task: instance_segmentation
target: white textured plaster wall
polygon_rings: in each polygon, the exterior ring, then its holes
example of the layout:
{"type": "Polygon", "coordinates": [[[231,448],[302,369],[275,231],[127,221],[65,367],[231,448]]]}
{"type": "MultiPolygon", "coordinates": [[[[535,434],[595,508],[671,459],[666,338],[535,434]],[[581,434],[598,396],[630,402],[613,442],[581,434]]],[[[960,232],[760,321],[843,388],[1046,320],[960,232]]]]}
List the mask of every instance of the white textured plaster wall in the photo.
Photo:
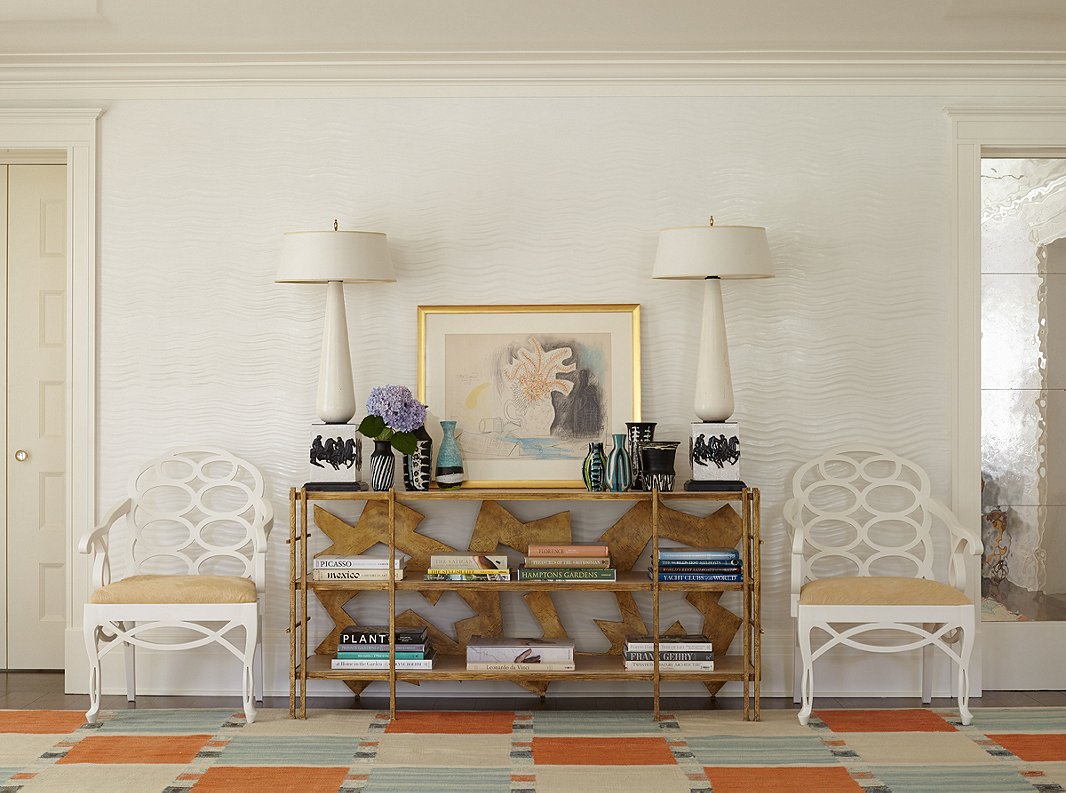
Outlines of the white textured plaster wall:
{"type": "MultiPolygon", "coordinates": [[[[724,285],[737,408],[745,438],[744,478],[763,492],[763,584],[767,690],[788,691],[791,679],[787,544],[781,514],[786,480],[797,465],[834,443],[872,438],[928,467],[939,496],[946,499],[950,488],[949,123],[940,102],[928,99],[768,98],[671,98],[423,99],[188,101],[123,101],[111,105],[100,123],[99,494],[102,509],[122,494],[133,467],[172,445],[209,440],[245,456],[265,471],[280,521],[271,542],[267,616],[268,690],[287,691],[287,490],[305,479],[304,443],[313,408],[324,294],[320,287],[273,284],[282,232],[331,224],[388,232],[399,279],[395,284],[345,287],[359,399],[375,384],[416,382],[416,305],[445,303],[640,302],[643,308],[643,412],[665,438],[683,438],[690,420],[701,290],[698,285],[649,279],[659,228],[702,223],[711,212],[722,222],[767,226],[778,278],[724,285]]],[[[911,684],[906,660],[866,658],[823,675],[824,690],[898,690],[911,684]]],[[[564,621],[584,649],[607,645],[590,618],[617,616],[610,596],[590,593],[566,596],[564,621]]],[[[461,545],[471,528],[475,506],[464,504],[427,509],[426,533],[461,545]]],[[[591,539],[619,515],[616,505],[577,505],[572,512],[578,538],[591,539]]],[[[447,595],[436,606],[400,599],[442,626],[468,614],[459,599],[447,595]]],[[[662,616],[698,627],[695,613],[678,600],[662,616]]],[[[520,599],[508,605],[517,629],[533,628],[520,599]]],[[[548,513],[547,505],[521,504],[521,517],[548,513]]],[[[318,636],[326,629],[324,614],[311,623],[318,636]]]]}

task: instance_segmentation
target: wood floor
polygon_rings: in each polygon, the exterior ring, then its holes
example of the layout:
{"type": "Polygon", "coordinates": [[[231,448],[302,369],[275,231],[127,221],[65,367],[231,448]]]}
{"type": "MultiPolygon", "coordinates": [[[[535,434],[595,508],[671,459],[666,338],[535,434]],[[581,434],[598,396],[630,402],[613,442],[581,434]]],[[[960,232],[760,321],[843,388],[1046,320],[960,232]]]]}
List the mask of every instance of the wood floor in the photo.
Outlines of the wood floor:
{"type": "MultiPolygon", "coordinates": [[[[398,706],[403,710],[434,709],[494,710],[575,710],[590,709],[633,710],[651,708],[651,698],[634,697],[590,698],[586,697],[548,698],[543,704],[535,695],[516,697],[499,697],[472,699],[427,696],[399,697],[398,706]]],[[[63,694],[63,672],[0,672],[0,709],[85,710],[88,706],[88,696],[63,694]]],[[[103,696],[102,707],[106,709],[140,708],[172,708],[241,707],[240,697],[175,696],[140,696],[136,704],[127,703],[125,696],[103,696]]],[[[986,691],[983,697],[970,699],[971,707],[1004,707],[1066,706],[1066,691],[986,691]]],[[[821,697],[816,700],[818,708],[906,708],[921,707],[920,697],[887,698],[821,697]]],[[[737,709],[743,707],[740,697],[704,698],[676,698],[664,697],[661,704],[665,710],[708,709],[737,709]]],[[[350,696],[309,698],[308,707],[331,708],[380,709],[388,707],[387,696],[365,695],[358,699],[350,696]]],[[[764,697],[760,703],[763,708],[796,708],[790,697],[764,697]]],[[[265,707],[288,708],[288,697],[266,697],[265,707]]],[[[956,704],[953,698],[933,698],[933,707],[953,708],[956,704]]]]}

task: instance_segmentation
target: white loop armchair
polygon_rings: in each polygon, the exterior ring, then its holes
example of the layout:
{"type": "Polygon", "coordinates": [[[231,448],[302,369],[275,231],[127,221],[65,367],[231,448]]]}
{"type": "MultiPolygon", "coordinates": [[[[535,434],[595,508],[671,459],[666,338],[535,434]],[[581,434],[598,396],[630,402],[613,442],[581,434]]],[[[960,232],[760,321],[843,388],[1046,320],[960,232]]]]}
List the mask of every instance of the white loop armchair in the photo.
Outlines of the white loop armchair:
{"type": "Polygon", "coordinates": [[[128,497],[110,511],[103,522],[80,541],[79,552],[92,554],[92,580],[95,590],[84,609],[84,635],[90,666],[88,722],[94,723],[101,703],[100,659],[120,644],[125,648],[127,699],[135,700],[135,649],[184,650],[218,642],[242,662],[243,707],[249,723],[255,720],[254,699],[262,700],[263,663],[260,601],[264,592],[267,539],[273,523],[273,510],[265,497],[263,477],[253,465],[219,448],[198,447],[174,450],[150,462],[130,479],[128,497]],[[124,577],[112,583],[109,550],[112,528],[125,516],[124,577]],[[153,641],[150,634],[161,629],[192,637],[175,641],[153,641]],[[243,628],[243,641],[230,639],[230,632],[243,628]]]}
{"type": "Polygon", "coordinates": [[[876,446],[838,447],[801,467],[792,478],[792,498],[785,504],[784,515],[792,530],[791,612],[797,621],[797,691],[801,696],[800,724],[807,724],[813,708],[814,686],[813,662],[838,645],[880,654],[923,648],[922,702],[930,701],[932,649],[942,650],[958,666],[958,704],[963,725],[973,722],[968,706],[969,665],[976,632],[976,607],[965,594],[967,555],[980,556],[982,548],[978,533],[961,525],[948,509],[932,497],[928,474],[916,464],[876,446]],[[934,573],[934,524],[943,524],[950,538],[950,559],[947,568],[948,584],[936,580],[934,573]],[[902,639],[894,644],[874,643],[867,634],[888,629],[902,639]],[[812,635],[817,628],[829,638],[814,650],[812,635]]]}

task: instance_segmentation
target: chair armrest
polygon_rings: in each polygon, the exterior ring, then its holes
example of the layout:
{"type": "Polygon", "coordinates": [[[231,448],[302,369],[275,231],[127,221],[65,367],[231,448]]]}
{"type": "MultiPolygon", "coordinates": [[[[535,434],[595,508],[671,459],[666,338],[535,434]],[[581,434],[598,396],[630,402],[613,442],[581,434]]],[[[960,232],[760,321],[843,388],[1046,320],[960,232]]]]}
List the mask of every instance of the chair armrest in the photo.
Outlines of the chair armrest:
{"type": "Polygon", "coordinates": [[[966,570],[966,556],[980,556],[983,551],[983,544],[979,534],[968,527],[961,524],[953,512],[940,502],[932,501],[928,504],[931,512],[947,526],[951,539],[951,559],[949,567],[949,583],[961,591],[965,591],[967,581],[966,570]]]}
{"type": "Polygon", "coordinates": [[[791,547],[791,590],[790,603],[791,615],[794,617],[798,615],[799,596],[803,584],[804,570],[804,545],[805,541],[804,528],[798,518],[798,503],[796,499],[791,499],[785,503],[783,513],[787,527],[792,536],[791,547]]]}
{"type": "Polygon", "coordinates": [[[268,499],[264,499],[259,502],[258,508],[263,519],[258,531],[254,531],[253,542],[253,552],[259,554],[265,554],[267,550],[269,536],[273,528],[274,520],[274,511],[271,503],[268,499]]]}
{"type": "Polygon", "coordinates": [[[81,554],[93,554],[93,565],[91,581],[96,589],[102,587],[110,582],[109,543],[109,532],[118,519],[128,514],[131,507],[131,500],[126,498],[110,510],[101,523],[83,536],[79,542],[78,549],[81,554]]]}

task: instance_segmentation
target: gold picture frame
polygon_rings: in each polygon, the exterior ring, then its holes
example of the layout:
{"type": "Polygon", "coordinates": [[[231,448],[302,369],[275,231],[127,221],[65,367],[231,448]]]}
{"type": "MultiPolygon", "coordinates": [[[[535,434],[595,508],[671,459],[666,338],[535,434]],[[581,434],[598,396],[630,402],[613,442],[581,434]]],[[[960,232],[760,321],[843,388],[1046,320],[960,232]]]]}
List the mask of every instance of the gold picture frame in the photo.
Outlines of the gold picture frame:
{"type": "Polygon", "coordinates": [[[625,423],[641,418],[640,304],[547,304],[543,305],[443,305],[418,307],[418,399],[430,406],[426,426],[439,444],[439,419],[455,419],[467,477],[464,488],[582,488],[581,471],[589,440],[610,441],[610,434],[625,432],[625,423]]]}

